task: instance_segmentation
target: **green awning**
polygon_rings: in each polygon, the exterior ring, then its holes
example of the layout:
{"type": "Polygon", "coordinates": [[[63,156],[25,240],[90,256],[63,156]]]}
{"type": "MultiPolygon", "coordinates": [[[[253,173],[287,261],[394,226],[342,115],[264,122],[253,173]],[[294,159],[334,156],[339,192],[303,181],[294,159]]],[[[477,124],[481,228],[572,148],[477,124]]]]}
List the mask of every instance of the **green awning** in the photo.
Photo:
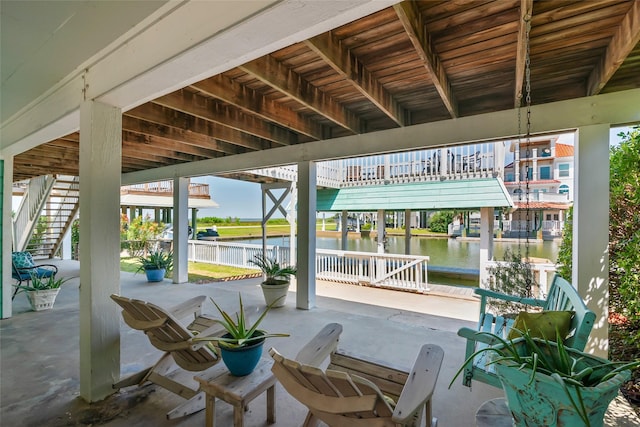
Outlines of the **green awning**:
{"type": "Polygon", "coordinates": [[[317,211],[343,211],[407,210],[475,209],[485,207],[513,207],[513,202],[501,180],[496,178],[489,179],[453,180],[352,187],[337,189],[319,189],[317,193],[317,211]]]}

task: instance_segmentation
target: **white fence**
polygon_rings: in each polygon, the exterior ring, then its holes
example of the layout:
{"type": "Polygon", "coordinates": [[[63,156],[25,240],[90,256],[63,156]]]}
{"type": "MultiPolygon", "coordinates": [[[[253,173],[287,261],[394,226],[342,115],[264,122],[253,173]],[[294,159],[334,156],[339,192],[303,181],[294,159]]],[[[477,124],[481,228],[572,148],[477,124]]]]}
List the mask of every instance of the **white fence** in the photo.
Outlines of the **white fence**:
{"type": "MultiPolygon", "coordinates": [[[[531,262],[530,264],[533,271],[533,280],[537,286],[532,290],[534,294],[534,298],[546,299],[548,292],[549,283],[551,282],[557,270],[556,264],[550,263],[541,263],[531,262]]],[[[490,261],[486,263],[487,268],[502,265],[507,265],[507,262],[503,261],[490,261]]]]}
{"type": "MultiPolygon", "coordinates": [[[[360,284],[421,292],[429,291],[427,284],[427,268],[428,256],[417,256],[317,249],[316,254],[316,278],[337,282],[360,284]]],[[[246,244],[211,241],[190,240],[188,246],[188,260],[192,261],[253,269],[259,269],[249,261],[262,252],[262,246],[257,244],[246,244]]],[[[267,245],[267,257],[271,258],[275,257],[281,264],[286,265],[289,258],[289,247],[267,245]]]]}

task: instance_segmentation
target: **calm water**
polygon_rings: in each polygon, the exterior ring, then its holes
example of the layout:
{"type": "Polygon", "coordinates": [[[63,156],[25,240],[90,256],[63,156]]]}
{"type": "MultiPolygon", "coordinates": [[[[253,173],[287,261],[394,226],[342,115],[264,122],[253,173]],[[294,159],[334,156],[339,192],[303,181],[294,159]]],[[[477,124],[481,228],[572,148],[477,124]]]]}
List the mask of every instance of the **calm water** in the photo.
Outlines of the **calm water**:
{"type": "MultiPolygon", "coordinates": [[[[479,269],[479,252],[480,246],[479,241],[463,241],[456,239],[418,237],[412,236],[411,241],[411,254],[430,256],[429,265],[447,267],[455,267],[471,269],[479,269]]],[[[559,239],[540,243],[529,243],[529,256],[549,259],[555,263],[560,245],[559,239]]],[[[362,238],[358,239],[347,239],[347,250],[367,252],[377,252],[377,244],[375,239],[369,238],[362,238]]],[[[502,259],[504,251],[508,248],[513,252],[518,253],[518,242],[494,242],[494,259],[502,259]]],[[[386,253],[404,254],[404,237],[389,236],[386,253]]],[[[341,249],[340,238],[318,237],[316,247],[323,249],[341,249]]],[[[268,244],[272,245],[289,246],[289,237],[268,238],[268,244]]],[[[246,243],[261,244],[261,239],[254,239],[241,242],[246,243]]],[[[524,257],[525,249],[525,242],[520,243],[520,250],[524,257]]]]}

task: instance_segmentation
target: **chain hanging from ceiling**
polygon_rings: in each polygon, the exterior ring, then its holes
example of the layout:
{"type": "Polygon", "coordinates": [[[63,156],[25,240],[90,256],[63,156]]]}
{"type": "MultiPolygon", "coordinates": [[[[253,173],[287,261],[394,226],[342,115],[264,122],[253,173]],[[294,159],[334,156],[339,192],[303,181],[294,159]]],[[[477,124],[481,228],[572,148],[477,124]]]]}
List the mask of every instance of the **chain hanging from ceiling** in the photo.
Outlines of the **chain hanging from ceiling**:
{"type": "MultiPolygon", "coordinates": [[[[525,184],[524,195],[522,189],[522,179],[519,179],[518,194],[519,207],[522,207],[522,200],[524,196],[525,226],[525,247],[524,260],[529,265],[530,251],[530,236],[531,232],[530,211],[530,183],[531,165],[529,161],[531,157],[531,89],[530,44],[531,16],[529,15],[523,18],[526,26],[525,35],[525,94],[526,116],[526,132],[524,137],[525,153],[525,175],[524,180],[525,184]]],[[[518,146],[517,148],[519,155],[522,144],[522,119],[521,115],[522,107],[522,96],[519,100],[518,111],[518,146]]],[[[525,270],[525,280],[527,297],[531,297],[531,289],[533,280],[531,268],[525,270]]],[[[518,233],[518,258],[522,261],[521,240],[522,228],[520,225],[518,233]]],[[[518,164],[518,175],[520,172],[520,165],[518,164]]]]}

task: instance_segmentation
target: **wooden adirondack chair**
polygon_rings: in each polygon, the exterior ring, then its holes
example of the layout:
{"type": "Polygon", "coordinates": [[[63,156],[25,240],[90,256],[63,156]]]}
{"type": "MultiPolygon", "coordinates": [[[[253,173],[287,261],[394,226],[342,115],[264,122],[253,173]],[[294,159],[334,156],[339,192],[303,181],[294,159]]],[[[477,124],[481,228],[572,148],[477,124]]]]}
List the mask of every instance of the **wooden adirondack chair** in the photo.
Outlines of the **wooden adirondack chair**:
{"type": "MultiPolygon", "coordinates": [[[[573,311],[574,315],[571,319],[569,329],[569,336],[564,342],[565,346],[582,351],[585,347],[595,320],[595,313],[589,310],[575,288],[566,280],[556,275],[553,280],[546,299],[525,298],[503,294],[484,289],[476,288],[475,293],[481,296],[480,315],[477,329],[462,328],[458,331],[458,335],[467,339],[465,360],[478,350],[487,346],[497,344],[490,337],[478,335],[478,332],[489,332],[507,339],[515,320],[487,312],[487,299],[492,298],[524,304],[540,308],[544,311],[573,311]]],[[[472,379],[501,388],[501,384],[495,373],[492,365],[487,365],[487,353],[486,352],[475,357],[473,363],[468,364],[465,368],[463,378],[463,385],[470,387],[472,379]]]]}
{"type": "Polygon", "coordinates": [[[171,419],[187,415],[204,409],[205,405],[204,393],[199,391],[199,385],[193,378],[193,372],[201,372],[213,367],[220,360],[217,354],[208,347],[206,342],[193,342],[194,334],[211,336],[224,334],[223,328],[209,317],[201,315],[201,307],[206,298],[205,296],[196,297],[167,310],[147,302],[111,294],[112,299],[123,308],[122,315],[126,324],[133,328],[144,332],[154,347],[164,352],[160,359],[151,367],[121,380],[113,385],[115,389],[152,382],[188,400],[167,414],[167,418],[171,419]],[[179,320],[190,317],[191,323],[184,325],[179,320]]]}
{"type": "Polygon", "coordinates": [[[436,345],[428,344],[422,347],[411,372],[387,366],[380,363],[336,351],[331,356],[331,362],[326,371],[284,357],[273,348],[269,351],[274,360],[272,371],[289,394],[308,407],[309,413],[303,426],[316,426],[320,420],[332,427],[422,426],[424,409],[431,426],[436,426],[437,422],[431,415],[431,399],[444,354],[442,349],[436,345]]]}

